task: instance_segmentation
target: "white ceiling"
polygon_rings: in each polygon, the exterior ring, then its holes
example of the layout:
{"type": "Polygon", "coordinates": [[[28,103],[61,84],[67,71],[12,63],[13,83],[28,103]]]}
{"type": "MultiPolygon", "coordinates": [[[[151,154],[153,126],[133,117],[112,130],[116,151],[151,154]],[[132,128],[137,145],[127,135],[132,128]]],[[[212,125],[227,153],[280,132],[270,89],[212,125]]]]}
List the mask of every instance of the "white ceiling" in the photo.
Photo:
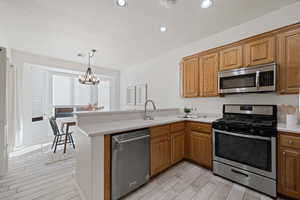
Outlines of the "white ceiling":
{"type": "Polygon", "coordinates": [[[128,0],[128,8],[117,8],[114,0],[0,0],[0,46],[5,45],[9,47],[29,52],[68,60],[86,62],[76,57],[77,53],[87,51],[93,48],[99,49],[93,64],[101,66],[121,69],[153,58],[171,49],[179,47],[255,18],[292,3],[298,0],[214,0],[214,7],[207,9],[200,8],[200,0],[179,0],[176,5],[168,9],[162,7],[159,0],[128,0]],[[167,32],[161,33],[159,29],[161,24],[167,24],[167,32]]]}

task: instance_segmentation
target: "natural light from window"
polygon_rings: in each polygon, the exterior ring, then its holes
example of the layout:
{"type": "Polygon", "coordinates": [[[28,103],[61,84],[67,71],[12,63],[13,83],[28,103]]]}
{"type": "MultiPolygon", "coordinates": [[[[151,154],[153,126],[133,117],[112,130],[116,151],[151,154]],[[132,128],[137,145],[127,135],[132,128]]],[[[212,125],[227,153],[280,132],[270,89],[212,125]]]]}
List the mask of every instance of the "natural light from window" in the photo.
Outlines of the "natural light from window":
{"type": "Polygon", "coordinates": [[[52,75],[52,88],[53,106],[88,106],[90,105],[96,107],[104,107],[100,110],[110,110],[110,80],[101,80],[100,84],[96,86],[85,85],[78,83],[78,78],[74,76],[60,75],[52,75]]]}

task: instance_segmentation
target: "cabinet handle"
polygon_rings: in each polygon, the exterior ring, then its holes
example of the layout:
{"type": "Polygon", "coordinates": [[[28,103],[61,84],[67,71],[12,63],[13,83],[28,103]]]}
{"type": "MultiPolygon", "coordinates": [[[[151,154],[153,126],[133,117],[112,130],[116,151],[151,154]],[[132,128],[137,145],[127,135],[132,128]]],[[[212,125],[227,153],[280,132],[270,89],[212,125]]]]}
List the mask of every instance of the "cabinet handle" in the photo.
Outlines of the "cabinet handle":
{"type": "Polygon", "coordinates": [[[292,142],[294,141],[290,140],[288,142],[290,145],[294,143],[292,142]]]}
{"type": "Polygon", "coordinates": [[[286,154],[286,152],[283,152],[283,156],[287,155],[286,154]]]}

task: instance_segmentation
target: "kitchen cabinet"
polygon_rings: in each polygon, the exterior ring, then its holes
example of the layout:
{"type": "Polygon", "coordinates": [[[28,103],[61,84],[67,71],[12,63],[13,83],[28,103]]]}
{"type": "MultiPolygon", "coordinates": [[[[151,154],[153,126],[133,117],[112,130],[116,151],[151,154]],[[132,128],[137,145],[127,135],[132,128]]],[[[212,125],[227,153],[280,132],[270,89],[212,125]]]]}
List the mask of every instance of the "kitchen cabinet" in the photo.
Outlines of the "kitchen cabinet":
{"type": "Polygon", "coordinates": [[[279,93],[284,94],[290,94],[299,93],[300,83],[300,27],[282,33],[278,35],[278,55],[279,75],[279,93]]]}
{"type": "Polygon", "coordinates": [[[167,136],[163,136],[161,137],[155,138],[151,140],[151,176],[155,175],[169,167],[171,159],[170,156],[170,140],[167,136]]]}
{"type": "Polygon", "coordinates": [[[197,97],[199,93],[199,63],[198,56],[193,56],[195,57],[188,58],[183,60],[182,63],[182,86],[183,92],[182,92],[184,97],[197,97]]]}
{"type": "Polygon", "coordinates": [[[169,125],[166,125],[162,126],[154,127],[150,129],[151,135],[151,142],[150,147],[151,151],[151,176],[153,176],[159,173],[169,167],[171,163],[171,154],[170,133],[170,127],[169,125]]]}
{"type": "Polygon", "coordinates": [[[171,144],[171,163],[172,165],[184,159],[185,153],[185,123],[183,122],[177,122],[179,123],[174,123],[170,125],[170,132],[171,132],[170,136],[171,144]]]}
{"type": "Polygon", "coordinates": [[[272,36],[271,37],[261,38],[263,39],[258,39],[254,38],[254,40],[245,44],[244,46],[245,56],[245,66],[250,66],[269,63],[275,61],[275,38],[276,37],[272,36]]]}
{"type": "Polygon", "coordinates": [[[230,47],[220,51],[220,71],[222,71],[234,69],[240,68],[243,66],[242,47],[241,45],[238,46],[230,47]]]}
{"type": "Polygon", "coordinates": [[[279,193],[292,198],[300,199],[300,145],[299,140],[300,142],[300,137],[292,134],[286,133],[280,133],[278,156],[278,189],[279,193]]]}
{"type": "Polygon", "coordinates": [[[189,159],[197,163],[202,166],[210,168],[212,168],[212,141],[211,130],[211,126],[210,124],[194,122],[188,122],[187,124],[186,143],[188,146],[186,154],[187,159],[189,159]]]}
{"type": "Polygon", "coordinates": [[[184,131],[179,131],[181,132],[176,132],[171,134],[171,164],[174,164],[184,159],[184,152],[185,148],[184,141],[185,141],[184,138],[185,134],[184,131]]]}
{"type": "Polygon", "coordinates": [[[199,86],[200,96],[208,97],[213,96],[218,96],[218,84],[217,86],[218,80],[219,58],[218,54],[217,52],[206,55],[200,56],[199,63],[199,71],[200,69],[199,82],[200,80],[199,86]]]}
{"type": "Polygon", "coordinates": [[[217,75],[218,71],[222,71],[236,69],[243,67],[253,66],[275,62],[278,64],[277,73],[277,91],[281,94],[294,94],[299,93],[300,83],[300,22],[295,24],[294,24],[261,34],[219,47],[200,52],[192,56],[184,57],[181,66],[181,96],[186,97],[203,97],[218,96],[218,80],[217,75]]]}
{"type": "Polygon", "coordinates": [[[190,144],[191,160],[192,160],[201,165],[206,167],[211,168],[212,166],[212,153],[211,148],[212,150],[211,140],[211,136],[209,135],[210,134],[193,131],[192,130],[190,137],[190,144]]]}

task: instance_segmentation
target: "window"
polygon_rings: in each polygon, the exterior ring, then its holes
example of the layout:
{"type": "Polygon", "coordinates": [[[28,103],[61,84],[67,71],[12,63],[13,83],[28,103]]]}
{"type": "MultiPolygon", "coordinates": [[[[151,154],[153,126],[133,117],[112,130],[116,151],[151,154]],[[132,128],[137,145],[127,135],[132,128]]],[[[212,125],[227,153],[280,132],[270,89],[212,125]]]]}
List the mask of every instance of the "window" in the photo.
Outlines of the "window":
{"type": "Polygon", "coordinates": [[[57,106],[68,105],[72,105],[72,85],[73,79],[72,77],[62,76],[53,75],[53,105],[57,106]]]}
{"type": "Polygon", "coordinates": [[[104,110],[110,110],[110,81],[108,80],[102,80],[99,85],[98,92],[98,102],[100,107],[104,107],[103,111],[104,110]]]}
{"type": "Polygon", "coordinates": [[[93,88],[91,87],[95,87],[97,86],[84,85],[79,83],[79,81],[74,80],[74,105],[87,105],[91,104],[93,105],[98,102],[92,102],[92,96],[93,88]]]}
{"type": "Polygon", "coordinates": [[[100,107],[104,107],[103,110],[110,110],[110,80],[101,80],[99,85],[95,86],[85,85],[79,83],[77,76],[57,75],[53,75],[53,106],[83,106],[92,105],[100,107]]]}

